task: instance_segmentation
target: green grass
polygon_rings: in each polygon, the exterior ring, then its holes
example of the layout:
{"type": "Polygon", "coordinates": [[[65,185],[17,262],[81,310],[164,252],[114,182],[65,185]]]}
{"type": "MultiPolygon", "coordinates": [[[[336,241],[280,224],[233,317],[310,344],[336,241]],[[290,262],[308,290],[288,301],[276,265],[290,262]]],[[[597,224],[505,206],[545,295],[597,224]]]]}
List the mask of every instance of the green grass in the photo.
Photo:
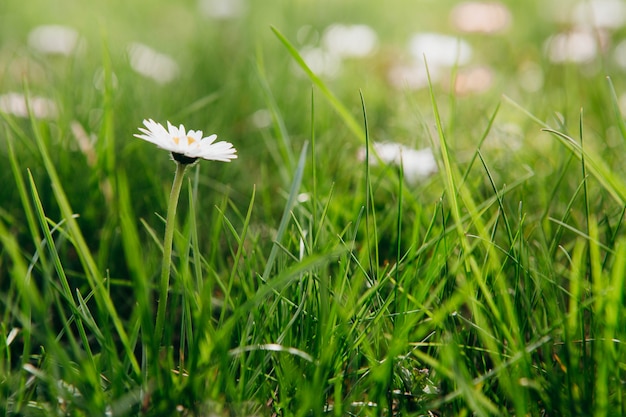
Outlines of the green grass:
{"type": "MultiPolygon", "coordinates": [[[[624,178],[626,129],[618,103],[626,85],[609,52],[590,65],[552,64],[542,55],[543,42],[555,29],[539,1],[513,5],[514,24],[504,35],[466,35],[474,49],[474,61],[494,68],[495,84],[485,93],[459,96],[445,80],[416,91],[390,89],[383,69],[418,29],[455,34],[446,16],[455,2],[422,2],[411,7],[401,0],[365,6],[360,2],[250,2],[246,16],[230,22],[212,22],[197,15],[194,3],[98,2],[91,9],[69,0],[54,5],[39,0],[27,5],[13,0],[0,4],[0,94],[14,91],[53,98],[60,111],[56,119],[40,119],[0,113],[0,358],[0,416],[339,416],[508,415],[609,416],[626,414],[624,305],[626,182],[624,178]],[[171,273],[162,273],[168,198],[175,168],[167,153],[133,137],[144,118],[181,123],[235,143],[240,158],[229,164],[203,161],[186,170],[173,225],[171,273]],[[376,27],[381,45],[373,57],[348,61],[337,80],[313,73],[299,54],[298,30],[305,24],[318,31],[344,17],[376,27]],[[416,184],[406,180],[404,170],[382,165],[371,144],[390,140],[434,150],[440,172],[416,184]],[[69,57],[44,56],[25,46],[29,29],[48,22],[74,26],[84,38],[86,48],[69,57]],[[160,85],[131,71],[125,47],[136,40],[177,58],[182,72],[173,83],[160,85]],[[531,61],[545,74],[541,92],[520,88],[521,69],[531,61]],[[256,128],[251,117],[258,109],[266,109],[272,124],[256,128]],[[361,146],[366,146],[367,159],[356,158],[361,146]]],[[[616,44],[624,31],[610,34],[616,44]]]]}

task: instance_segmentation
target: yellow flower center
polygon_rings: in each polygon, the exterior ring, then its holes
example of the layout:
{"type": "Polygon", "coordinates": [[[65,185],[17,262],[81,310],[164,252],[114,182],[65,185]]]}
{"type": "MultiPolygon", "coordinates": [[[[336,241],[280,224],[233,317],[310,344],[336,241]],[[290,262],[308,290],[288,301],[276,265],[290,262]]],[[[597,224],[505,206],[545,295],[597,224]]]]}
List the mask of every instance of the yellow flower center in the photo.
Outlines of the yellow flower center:
{"type": "MultiPolygon", "coordinates": [[[[189,146],[197,142],[193,137],[189,136],[186,137],[189,146]]],[[[178,137],[172,137],[173,142],[177,145],[179,145],[180,141],[180,138],[178,137]]]]}

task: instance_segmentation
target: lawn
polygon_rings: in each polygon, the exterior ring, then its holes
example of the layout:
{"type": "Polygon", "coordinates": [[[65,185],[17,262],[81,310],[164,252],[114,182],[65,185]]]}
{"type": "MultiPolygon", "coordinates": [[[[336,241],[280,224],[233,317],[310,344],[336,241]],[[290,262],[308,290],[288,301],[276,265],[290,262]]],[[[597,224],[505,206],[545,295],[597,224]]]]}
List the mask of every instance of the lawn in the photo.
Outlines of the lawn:
{"type": "Polygon", "coordinates": [[[626,415],[625,283],[626,271],[626,122],[626,7],[621,0],[559,0],[512,2],[305,0],[284,1],[220,0],[151,1],[3,0],[0,9],[0,416],[611,416],[626,415]]]}

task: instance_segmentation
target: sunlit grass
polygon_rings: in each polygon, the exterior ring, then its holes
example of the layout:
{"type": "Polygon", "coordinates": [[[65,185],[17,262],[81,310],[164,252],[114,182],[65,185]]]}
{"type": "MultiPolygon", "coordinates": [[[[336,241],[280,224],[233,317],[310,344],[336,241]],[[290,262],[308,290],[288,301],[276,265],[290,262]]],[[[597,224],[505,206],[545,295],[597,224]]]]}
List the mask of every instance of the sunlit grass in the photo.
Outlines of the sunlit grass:
{"type": "MultiPolygon", "coordinates": [[[[546,39],[559,30],[542,2],[511,6],[512,24],[503,34],[458,34],[448,17],[454,2],[363,6],[359,1],[250,3],[240,18],[218,21],[203,17],[194,4],[141,2],[55,8],[41,1],[31,8],[12,0],[0,6],[0,94],[22,97],[26,114],[4,107],[0,117],[0,265],[0,415],[52,416],[401,415],[603,415],[624,415],[623,285],[626,266],[624,152],[626,135],[620,105],[624,83],[610,49],[586,63],[551,63],[545,53],[546,39]],[[168,196],[176,168],[167,154],[132,137],[145,118],[186,124],[234,143],[240,157],[230,164],[202,162],[180,176],[177,216],[168,215],[168,196]],[[412,59],[406,48],[412,33],[429,31],[464,37],[474,50],[472,65],[488,67],[493,78],[485,91],[458,90],[456,80],[468,75],[459,60],[444,72],[427,57],[419,60],[426,80],[420,89],[392,83],[389,69],[412,59]],[[334,23],[366,23],[376,28],[379,43],[370,57],[345,59],[338,74],[316,73],[301,52],[334,23]],[[60,24],[76,29],[84,44],[66,55],[49,56],[28,46],[28,32],[39,24],[60,24]],[[406,178],[408,158],[385,164],[374,143],[396,142],[408,149],[431,148],[439,170],[415,182],[406,178]],[[173,80],[142,74],[133,67],[129,47],[135,41],[171,57],[179,67],[173,80]],[[38,97],[51,100],[57,113],[39,114],[38,97]]],[[[616,44],[622,28],[607,33],[616,44]]]]}

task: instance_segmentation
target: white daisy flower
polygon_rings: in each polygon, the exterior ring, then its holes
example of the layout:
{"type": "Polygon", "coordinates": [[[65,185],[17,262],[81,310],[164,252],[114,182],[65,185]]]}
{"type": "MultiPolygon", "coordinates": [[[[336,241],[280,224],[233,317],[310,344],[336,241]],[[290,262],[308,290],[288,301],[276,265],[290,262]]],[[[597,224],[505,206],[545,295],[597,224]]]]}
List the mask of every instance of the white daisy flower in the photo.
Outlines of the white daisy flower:
{"type": "Polygon", "coordinates": [[[131,67],[138,73],[155,81],[160,84],[166,84],[174,80],[179,75],[180,71],[178,63],[171,57],[165,54],[161,53],[146,45],[136,42],[132,42],[128,48],[128,56],[131,67]]]}
{"type": "MultiPolygon", "coordinates": [[[[403,168],[403,174],[408,183],[415,184],[438,171],[437,163],[433,152],[430,148],[414,149],[395,142],[377,142],[373,144],[373,148],[380,158],[383,163],[403,168]]],[[[359,160],[364,161],[366,156],[366,150],[363,146],[357,155],[359,160]]],[[[373,165],[377,165],[377,160],[373,159],[369,162],[373,165]]]]}
{"type": "Polygon", "coordinates": [[[195,162],[198,158],[226,162],[237,158],[236,150],[231,143],[225,141],[215,142],[217,138],[216,133],[205,138],[202,131],[186,130],[182,124],[178,127],[174,126],[168,121],[168,128],[150,119],[142,121],[146,128],[138,128],[143,134],[134,134],[135,137],[145,140],[154,144],[160,148],[171,152],[173,159],[182,164],[190,164],[195,162]]]}
{"type": "Polygon", "coordinates": [[[0,95],[0,112],[2,112],[20,117],[28,118],[30,114],[29,109],[29,103],[30,105],[30,110],[35,118],[40,119],[52,119],[58,117],[58,110],[55,102],[47,98],[38,96],[33,96],[27,101],[27,97],[20,93],[9,93],[0,95]]]}

